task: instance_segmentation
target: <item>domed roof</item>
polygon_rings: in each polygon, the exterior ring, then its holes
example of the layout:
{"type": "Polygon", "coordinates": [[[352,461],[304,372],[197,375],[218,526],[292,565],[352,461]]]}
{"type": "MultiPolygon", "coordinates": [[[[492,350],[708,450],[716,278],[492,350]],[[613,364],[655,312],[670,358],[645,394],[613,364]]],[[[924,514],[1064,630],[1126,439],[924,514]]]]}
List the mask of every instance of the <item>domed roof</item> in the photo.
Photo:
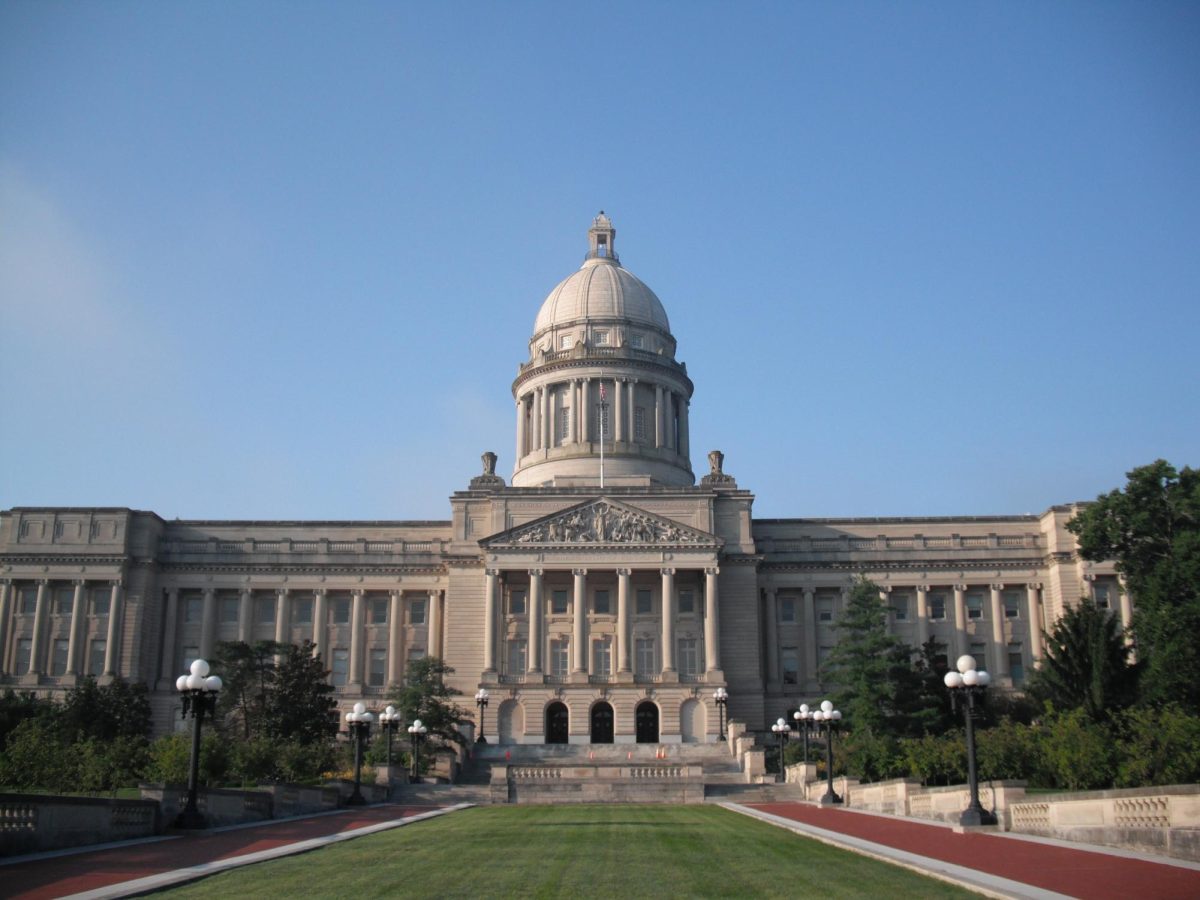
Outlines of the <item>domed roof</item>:
{"type": "Polygon", "coordinates": [[[550,328],[586,320],[604,320],[613,319],[651,326],[670,334],[669,322],[663,305],[651,289],[620,264],[614,248],[615,230],[602,211],[589,230],[590,250],[581,268],[558,284],[545,299],[535,321],[534,334],[538,335],[550,328]]]}

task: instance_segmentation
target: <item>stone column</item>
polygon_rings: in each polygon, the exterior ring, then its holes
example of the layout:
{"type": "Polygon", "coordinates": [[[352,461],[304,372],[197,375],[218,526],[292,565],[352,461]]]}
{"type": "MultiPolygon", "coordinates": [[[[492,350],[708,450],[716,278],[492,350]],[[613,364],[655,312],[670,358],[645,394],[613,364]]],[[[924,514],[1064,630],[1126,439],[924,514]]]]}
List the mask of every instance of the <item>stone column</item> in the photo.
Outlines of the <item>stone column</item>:
{"type": "Polygon", "coordinates": [[[880,586],[879,594],[880,604],[884,607],[886,614],[884,621],[886,629],[889,634],[895,634],[895,630],[894,615],[892,614],[889,602],[889,596],[892,589],[891,585],[880,586]]]}
{"type": "Polygon", "coordinates": [[[614,443],[621,441],[628,441],[625,425],[624,414],[625,407],[624,396],[624,382],[614,379],[613,384],[613,407],[614,415],[612,425],[612,435],[610,436],[614,443]]]}
{"type": "Polygon", "coordinates": [[[567,431],[565,443],[574,444],[578,442],[578,431],[577,424],[580,412],[578,399],[579,395],[577,379],[571,379],[567,385],[567,431]]]}
{"type": "Polygon", "coordinates": [[[30,660],[26,675],[33,675],[41,674],[43,670],[41,661],[44,651],[47,609],[47,591],[49,583],[47,579],[43,579],[38,582],[30,660]]]}
{"type": "Polygon", "coordinates": [[[663,389],[661,385],[655,385],[655,447],[660,449],[665,446],[665,425],[664,406],[663,389]]]}
{"type": "Polygon", "coordinates": [[[635,388],[636,380],[632,379],[625,382],[625,388],[627,391],[627,400],[625,414],[625,419],[623,423],[625,438],[626,441],[631,443],[636,440],[636,435],[634,427],[636,392],[635,388]]]}
{"type": "Polygon", "coordinates": [[[675,393],[670,390],[663,390],[664,447],[672,450],[676,448],[675,425],[675,393]]]}
{"type": "Polygon", "coordinates": [[[216,598],[215,589],[211,586],[203,589],[203,599],[200,646],[199,651],[201,658],[207,661],[211,659],[215,643],[216,623],[216,598]]]}
{"type": "Polygon", "coordinates": [[[102,675],[114,678],[119,673],[120,655],[121,621],[123,614],[122,582],[114,581],[111,586],[109,614],[106,637],[105,656],[102,675]]]}
{"type": "Polygon", "coordinates": [[[174,671],[177,622],[179,599],[179,590],[173,587],[168,590],[162,646],[160,673],[161,680],[173,686],[177,676],[184,673],[174,671]]]}
{"type": "Polygon", "coordinates": [[[492,674],[496,673],[497,619],[499,584],[499,572],[495,569],[485,569],[486,582],[485,605],[485,635],[483,661],[483,668],[486,673],[492,674]]]}
{"type": "Polygon", "coordinates": [[[955,639],[956,643],[954,659],[949,660],[950,668],[954,670],[955,661],[959,657],[966,654],[967,650],[966,619],[965,596],[966,585],[959,584],[953,586],[954,598],[955,639]]]}
{"type": "Polygon", "coordinates": [[[553,446],[553,422],[551,412],[551,393],[550,386],[546,385],[541,388],[542,409],[541,426],[542,430],[541,441],[542,448],[549,448],[553,446]]]}
{"type": "MultiPolygon", "coordinates": [[[[289,588],[280,588],[276,590],[275,626],[274,639],[277,644],[291,644],[288,624],[289,620],[289,588]]],[[[281,663],[284,657],[282,653],[275,654],[275,660],[277,665],[281,663]]]]}
{"type": "Polygon", "coordinates": [[[1130,595],[1125,584],[1124,579],[1118,579],[1118,594],[1121,626],[1127,633],[1132,627],[1132,623],[1133,609],[1130,595]]]}
{"type": "Polygon", "coordinates": [[[516,401],[515,405],[516,411],[516,458],[518,462],[525,456],[525,431],[524,408],[524,397],[519,397],[516,401]]]}
{"type": "Polygon", "coordinates": [[[403,630],[403,612],[402,591],[398,590],[390,591],[389,604],[388,629],[388,673],[387,682],[388,686],[398,685],[401,681],[401,667],[402,651],[401,647],[403,630]]]}
{"type": "Polygon", "coordinates": [[[679,429],[678,434],[678,454],[687,459],[690,453],[689,420],[688,415],[690,401],[685,396],[679,394],[678,405],[679,429]]]}
{"type": "Polygon", "coordinates": [[[313,642],[315,651],[325,666],[329,666],[328,649],[327,643],[328,637],[328,605],[327,589],[318,587],[314,592],[313,642]]]}
{"type": "Polygon", "coordinates": [[[587,444],[592,441],[590,412],[591,402],[590,379],[584,378],[580,383],[579,424],[580,441],[587,444]]]}
{"type": "Polygon", "coordinates": [[[587,569],[583,568],[573,569],[573,623],[574,627],[573,640],[574,648],[572,672],[586,674],[588,670],[585,633],[587,612],[586,595],[586,583],[587,569]]]}
{"type": "Polygon", "coordinates": [[[817,678],[818,647],[815,602],[816,596],[814,588],[808,587],[803,591],[805,642],[805,674],[806,682],[814,682],[817,678]]]}
{"type": "Polygon", "coordinates": [[[675,656],[675,621],[677,604],[675,593],[675,568],[662,568],[661,572],[662,582],[662,673],[676,673],[675,656]]]}
{"type": "Polygon", "coordinates": [[[529,571],[530,580],[529,603],[529,620],[528,659],[527,671],[532,674],[538,674],[542,673],[541,649],[543,637],[542,583],[543,571],[539,569],[533,569],[529,571]]]}
{"type": "Polygon", "coordinates": [[[1007,677],[1009,673],[1007,653],[1007,643],[1005,638],[1004,619],[1001,593],[1003,588],[1003,584],[991,584],[990,589],[990,613],[992,617],[992,644],[993,648],[992,665],[993,674],[1000,677],[1007,677]]]}
{"type": "Polygon", "coordinates": [[[84,602],[86,581],[77,579],[74,583],[74,592],[68,638],[68,649],[66,669],[64,675],[69,676],[79,676],[79,658],[81,639],[80,631],[84,621],[84,602]]]}
{"type": "Polygon", "coordinates": [[[705,589],[705,636],[706,672],[714,672],[721,669],[719,649],[719,626],[718,581],[719,567],[710,567],[705,569],[706,582],[705,589]]]}
{"type": "Polygon", "coordinates": [[[928,615],[928,585],[917,585],[916,590],[916,605],[918,650],[929,640],[928,628],[929,624],[928,615]]]}
{"type": "Polygon", "coordinates": [[[1030,643],[1031,658],[1036,665],[1041,660],[1043,655],[1041,638],[1042,634],[1039,595],[1041,584],[1031,583],[1026,585],[1027,601],[1028,630],[1030,643]]]}
{"type": "Polygon", "coordinates": [[[351,631],[349,662],[349,670],[346,687],[350,690],[362,690],[362,674],[364,625],[364,590],[359,588],[352,590],[351,631]]]}
{"type": "Polygon", "coordinates": [[[9,631],[9,622],[11,618],[11,600],[13,593],[11,579],[2,579],[0,583],[0,675],[7,673],[7,654],[9,631]]]}
{"type": "Polygon", "coordinates": [[[541,388],[536,388],[531,394],[531,425],[530,440],[531,444],[530,451],[541,449],[542,445],[541,436],[541,419],[542,397],[541,388]]]}
{"type": "Polygon", "coordinates": [[[428,646],[427,653],[432,656],[442,657],[443,608],[441,591],[432,588],[429,592],[429,617],[428,646]]]}
{"type": "Polygon", "coordinates": [[[617,650],[618,672],[623,673],[631,673],[630,635],[629,635],[630,569],[618,569],[618,608],[617,631],[617,650]]]}
{"type": "Polygon", "coordinates": [[[765,600],[767,672],[768,685],[778,686],[780,682],[777,601],[777,588],[771,587],[764,590],[765,600]]]}
{"type": "Polygon", "coordinates": [[[252,618],[253,614],[252,603],[253,596],[252,591],[249,587],[243,587],[239,593],[238,640],[247,644],[251,643],[252,631],[252,618]]]}

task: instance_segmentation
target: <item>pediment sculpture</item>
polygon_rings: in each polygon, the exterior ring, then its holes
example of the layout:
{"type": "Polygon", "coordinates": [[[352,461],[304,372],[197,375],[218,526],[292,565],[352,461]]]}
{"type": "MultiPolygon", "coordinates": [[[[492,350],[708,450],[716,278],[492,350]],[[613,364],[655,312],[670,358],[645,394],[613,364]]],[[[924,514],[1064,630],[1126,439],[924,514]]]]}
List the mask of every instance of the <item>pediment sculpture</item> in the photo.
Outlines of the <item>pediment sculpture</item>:
{"type": "Polygon", "coordinates": [[[601,500],[513,530],[499,539],[505,543],[528,544],[600,543],[637,544],[682,544],[709,545],[715,540],[710,535],[633,509],[601,500]]]}

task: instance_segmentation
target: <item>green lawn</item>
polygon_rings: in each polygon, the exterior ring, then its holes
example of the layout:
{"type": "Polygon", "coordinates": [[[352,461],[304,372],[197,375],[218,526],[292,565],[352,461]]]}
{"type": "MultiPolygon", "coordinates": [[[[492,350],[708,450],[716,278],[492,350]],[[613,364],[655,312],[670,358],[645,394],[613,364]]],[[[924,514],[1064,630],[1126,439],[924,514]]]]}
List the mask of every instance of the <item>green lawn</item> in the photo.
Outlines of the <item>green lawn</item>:
{"type": "Polygon", "coordinates": [[[180,897],[354,897],[612,897],[914,897],[971,896],[968,892],[906,870],[844,851],[714,806],[596,806],[503,806],[474,808],[292,857],[238,869],[166,893],[180,897]]]}

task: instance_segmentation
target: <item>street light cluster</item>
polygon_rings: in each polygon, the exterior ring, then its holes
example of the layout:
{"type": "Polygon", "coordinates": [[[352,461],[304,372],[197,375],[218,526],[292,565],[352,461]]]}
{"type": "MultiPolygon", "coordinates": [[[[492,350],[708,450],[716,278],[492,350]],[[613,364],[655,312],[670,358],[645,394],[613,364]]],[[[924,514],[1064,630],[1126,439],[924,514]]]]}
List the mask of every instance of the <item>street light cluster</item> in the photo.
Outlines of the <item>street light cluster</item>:
{"type": "Polygon", "coordinates": [[[950,693],[952,710],[961,705],[963,711],[968,761],[968,779],[970,798],[969,804],[960,817],[960,824],[965,826],[996,825],[998,821],[996,816],[982,807],[979,797],[973,720],[977,713],[977,707],[991,681],[989,673],[977,667],[976,661],[972,655],[963,655],[956,662],[956,671],[948,671],[944,677],[944,682],[950,693]]]}
{"type": "MultiPolygon", "coordinates": [[[[835,726],[842,718],[842,713],[835,709],[832,701],[824,700],[818,709],[812,710],[807,704],[803,704],[792,714],[796,728],[800,733],[804,741],[804,763],[808,764],[810,722],[815,729],[819,738],[821,727],[825,729],[827,764],[827,790],[820,802],[824,804],[836,804],[842,802],[842,798],[834,792],[833,781],[832,738],[835,726]]],[[[792,727],[783,716],[770,727],[779,739],[780,770],[778,780],[784,780],[784,746],[792,727]]]]}

